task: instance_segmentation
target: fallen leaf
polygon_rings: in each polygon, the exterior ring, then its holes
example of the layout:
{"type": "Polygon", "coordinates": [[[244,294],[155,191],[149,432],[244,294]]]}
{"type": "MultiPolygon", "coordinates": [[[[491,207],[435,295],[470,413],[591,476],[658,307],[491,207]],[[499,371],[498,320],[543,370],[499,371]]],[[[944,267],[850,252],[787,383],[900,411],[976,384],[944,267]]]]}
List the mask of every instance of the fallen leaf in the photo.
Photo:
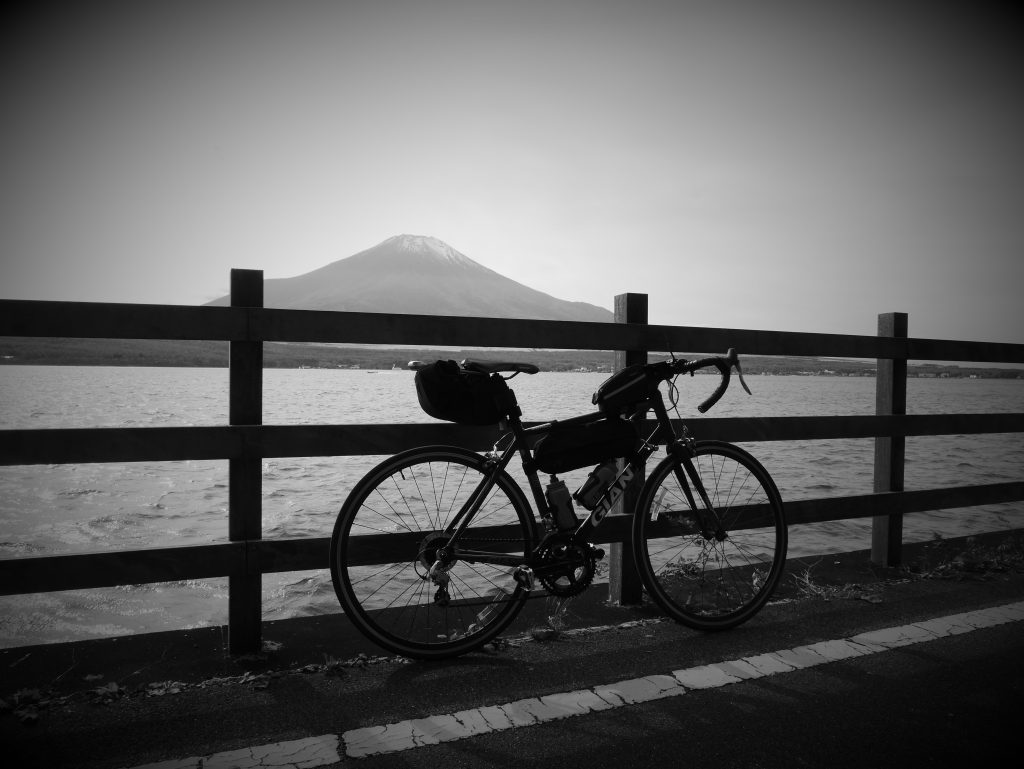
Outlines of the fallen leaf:
{"type": "Polygon", "coordinates": [[[38,703],[41,699],[41,692],[37,689],[21,689],[13,695],[13,700],[16,705],[20,705],[23,703],[38,703]]]}

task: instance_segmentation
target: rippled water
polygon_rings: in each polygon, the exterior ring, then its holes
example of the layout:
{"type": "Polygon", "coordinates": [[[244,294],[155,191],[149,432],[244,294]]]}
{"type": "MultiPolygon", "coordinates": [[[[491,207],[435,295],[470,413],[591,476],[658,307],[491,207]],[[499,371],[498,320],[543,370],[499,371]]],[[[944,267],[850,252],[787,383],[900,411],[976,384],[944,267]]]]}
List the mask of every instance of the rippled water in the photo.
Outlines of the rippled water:
{"type": "MultiPolygon", "coordinates": [[[[227,461],[196,461],[0,467],[0,558],[207,543],[227,540],[227,461]]],[[[0,428],[226,425],[229,377],[225,369],[0,366],[0,428]]],[[[227,608],[225,579],[0,598],[0,646],[225,623],[227,608]]],[[[410,423],[431,421],[419,410],[409,371],[266,370],[264,382],[264,424],[410,423]]],[[[263,529],[265,537],[329,536],[338,510],[352,485],[381,457],[268,458],[263,464],[263,529]]],[[[873,440],[825,440],[747,444],[773,475],[785,500],[871,492],[873,440]]],[[[905,488],[911,489],[1018,480],[1024,475],[1024,440],[1016,434],[908,438],[905,488]]],[[[871,414],[875,410],[873,378],[749,376],[753,398],[734,387],[709,416],[785,416],[871,414]]],[[[908,413],[1024,412],[1024,380],[910,379],[908,385],[908,413]]],[[[528,420],[562,418],[590,410],[590,396],[605,374],[544,373],[512,382],[528,420]]],[[[264,615],[268,619],[338,611],[328,571],[264,576],[264,615]]],[[[907,541],[1024,526],[1022,505],[1002,505],[906,516],[907,541]]],[[[840,552],[870,545],[869,520],[793,527],[791,554],[840,552]]],[[[713,389],[713,378],[682,378],[681,414],[690,420],[694,405],[713,389]]],[[[691,432],[700,438],[700,418],[692,417],[691,432]]]]}

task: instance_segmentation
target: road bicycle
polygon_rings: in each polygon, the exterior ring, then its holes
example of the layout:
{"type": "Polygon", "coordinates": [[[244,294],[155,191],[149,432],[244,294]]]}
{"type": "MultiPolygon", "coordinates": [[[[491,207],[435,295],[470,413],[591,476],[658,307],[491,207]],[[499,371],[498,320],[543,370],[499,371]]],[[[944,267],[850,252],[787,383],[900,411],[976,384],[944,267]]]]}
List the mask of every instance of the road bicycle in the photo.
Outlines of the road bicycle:
{"type": "Polygon", "coordinates": [[[356,484],[340,510],[331,539],[330,560],[333,583],[343,609],[355,626],[381,647],[410,658],[437,659],[464,654],[492,640],[509,625],[530,596],[576,596],[591,584],[604,551],[591,542],[595,531],[631,490],[639,489],[627,537],[645,591],[668,616],[692,628],[707,631],[730,629],[750,619],[766,604],[781,576],[786,558],[787,530],[782,499],[768,471],[744,449],[721,441],[694,441],[684,424],[677,433],[668,407],[679,417],[677,377],[712,367],[722,376],[717,388],[697,409],[703,414],[726,393],[733,368],[749,395],[737,354],[731,348],[726,355],[690,361],[678,359],[628,366],[606,380],[593,396],[594,412],[568,419],[527,426],[508,379],[540,370],[530,363],[473,360],[412,363],[420,405],[432,416],[461,424],[497,424],[501,433],[492,450],[482,454],[454,446],[426,446],[402,452],[380,463],[356,484]],[[573,494],[559,475],[593,466],[593,470],[573,494]],[[530,489],[533,506],[508,469],[517,454],[530,489]],[[661,444],[667,452],[643,481],[647,463],[661,444]],[[642,436],[648,411],[654,414],[653,430],[642,436]],[[668,406],[660,388],[667,382],[668,406]],[[541,472],[550,477],[542,487],[541,472]]]}

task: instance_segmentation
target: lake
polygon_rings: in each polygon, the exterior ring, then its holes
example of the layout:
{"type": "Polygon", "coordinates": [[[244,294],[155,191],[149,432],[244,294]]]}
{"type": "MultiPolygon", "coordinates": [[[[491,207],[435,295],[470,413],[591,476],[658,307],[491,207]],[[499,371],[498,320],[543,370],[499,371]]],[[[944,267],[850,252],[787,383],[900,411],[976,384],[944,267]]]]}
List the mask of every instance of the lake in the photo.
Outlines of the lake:
{"type": "MultiPolygon", "coordinates": [[[[0,558],[108,550],[227,542],[227,461],[194,461],[0,467],[0,558]]],[[[0,366],[0,429],[222,425],[228,421],[228,374],[227,369],[0,366]]],[[[227,578],[0,598],[0,647],[223,624],[227,614],[227,578]]],[[[430,422],[417,403],[410,371],[267,369],[264,374],[264,424],[346,424],[430,422]]],[[[263,464],[263,537],[329,536],[337,513],[351,486],[382,457],[267,458],[263,464]]],[[[865,493],[872,491],[873,440],[757,442],[744,445],[764,463],[787,500],[865,493]]],[[[1024,441],[1019,434],[907,438],[905,488],[914,489],[1020,480],[1024,474],[1024,441]]],[[[748,376],[753,397],[734,386],[708,416],[793,416],[873,414],[875,382],[871,377],[748,376]]],[[[909,379],[908,413],[1024,412],[1024,381],[1007,379],[909,379]]],[[[563,418],[591,410],[590,396],[607,374],[543,373],[533,377],[518,376],[512,383],[528,421],[563,418]]],[[[328,570],[264,576],[264,616],[267,620],[339,611],[328,570]]],[[[1024,503],[910,515],[905,518],[905,538],[908,542],[1024,526],[1024,503]]],[[[870,546],[870,520],[825,523],[791,528],[790,555],[827,554],[870,546]]],[[[714,377],[680,378],[680,410],[698,439],[701,425],[694,406],[714,389],[714,377]]],[[[566,480],[581,482],[586,470],[566,480]]]]}

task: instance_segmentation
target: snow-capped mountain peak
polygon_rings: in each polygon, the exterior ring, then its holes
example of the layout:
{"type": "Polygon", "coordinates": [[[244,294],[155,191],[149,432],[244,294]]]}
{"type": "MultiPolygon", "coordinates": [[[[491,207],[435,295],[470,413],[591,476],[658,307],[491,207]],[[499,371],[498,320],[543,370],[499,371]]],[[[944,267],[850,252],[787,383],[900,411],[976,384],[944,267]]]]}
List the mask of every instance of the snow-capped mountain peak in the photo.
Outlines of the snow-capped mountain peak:
{"type": "Polygon", "coordinates": [[[391,237],[381,243],[379,247],[388,247],[407,252],[423,255],[429,255],[449,263],[465,267],[472,266],[481,266],[446,243],[434,237],[408,234],[403,234],[391,237]]]}
{"type": "MultiPolygon", "coordinates": [[[[450,316],[490,317],[609,322],[614,318],[609,310],[583,303],[564,301],[516,282],[471,259],[437,238],[426,236],[404,234],[391,237],[375,246],[307,273],[290,278],[269,279],[264,282],[265,306],[314,310],[338,310],[354,312],[387,312],[450,316]]],[[[223,305],[230,303],[226,296],[209,303],[223,305]]]]}

